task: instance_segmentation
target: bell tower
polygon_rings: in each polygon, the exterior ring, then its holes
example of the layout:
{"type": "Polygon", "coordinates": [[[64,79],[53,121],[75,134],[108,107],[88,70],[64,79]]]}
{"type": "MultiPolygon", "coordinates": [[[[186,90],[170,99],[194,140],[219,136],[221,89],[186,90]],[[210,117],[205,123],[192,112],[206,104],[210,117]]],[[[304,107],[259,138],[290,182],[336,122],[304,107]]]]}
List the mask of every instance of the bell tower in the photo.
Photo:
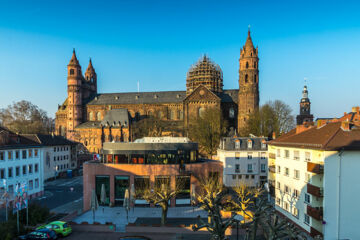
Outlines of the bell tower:
{"type": "Polygon", "coordinates": [[[250,114],[259,108],[259,72],[258,65],[259,61],[258,54],[258,48],[254,46],[251,37],[250,30],[249,28],[247,39],[245,44],[240,51],[239,68],[239,84],[238,107],[238,133],[246,126],[246,122],[250,114]]]}
{"type": "Polygon", "coordinates": [[[74,128],[82,122],[82,93],[81,89],[83,76],[82,77],[81,67],[78,61],[75,52],[74,48],[72,57],[67,67],[68,73],[67,81],[68,87],[68,96],[67,103],[68,101],[67,124],[67,133],[66,137],[70,139],[74,139],[74,128]]]}
{"type": "Polygon", "coordinates": [[[300,103],[300,113],[301,114],[297,115],[296,120],[297,125],[301,125],[307,122],[313,122],[313,116],[310,111],[310,107],[311,103],[308,97],[308,93],[307,86],[305,85],[302,92],[302,97],[300,103]]]}

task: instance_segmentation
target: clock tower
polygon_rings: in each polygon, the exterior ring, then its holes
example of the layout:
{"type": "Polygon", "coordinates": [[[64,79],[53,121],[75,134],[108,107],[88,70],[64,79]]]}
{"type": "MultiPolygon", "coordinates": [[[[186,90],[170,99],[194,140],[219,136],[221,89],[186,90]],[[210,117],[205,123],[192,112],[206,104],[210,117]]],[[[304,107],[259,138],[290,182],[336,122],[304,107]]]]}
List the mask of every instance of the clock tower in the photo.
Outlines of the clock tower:
{"type": "Polygon", "coordinates": [[[301,125],[308,122],[313,122],[313,116],[310,112],[310,101],[308,97],[308,93],[307,86],[305,85],[302,92],[302,97],[300,103],[300,113],[296,118],[297,125],[301,125]]]}

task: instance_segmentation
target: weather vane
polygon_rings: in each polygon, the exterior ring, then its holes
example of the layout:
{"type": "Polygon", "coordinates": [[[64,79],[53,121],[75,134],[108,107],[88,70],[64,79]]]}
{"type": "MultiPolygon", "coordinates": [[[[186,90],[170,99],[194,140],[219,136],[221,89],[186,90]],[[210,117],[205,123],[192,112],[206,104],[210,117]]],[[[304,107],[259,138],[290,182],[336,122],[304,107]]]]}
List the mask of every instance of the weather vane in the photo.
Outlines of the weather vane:
{"type": "Polygon", "coordinates": [[[250,29],[251,25],[249,23],[248,27],[248,31],[250,31],[250,29]]]}

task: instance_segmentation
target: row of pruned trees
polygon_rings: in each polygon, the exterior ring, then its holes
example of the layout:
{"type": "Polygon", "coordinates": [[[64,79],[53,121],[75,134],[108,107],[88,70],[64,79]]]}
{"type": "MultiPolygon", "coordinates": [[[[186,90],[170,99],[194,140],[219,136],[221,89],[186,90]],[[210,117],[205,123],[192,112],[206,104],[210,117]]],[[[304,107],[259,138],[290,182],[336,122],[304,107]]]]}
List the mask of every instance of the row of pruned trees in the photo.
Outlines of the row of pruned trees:
{"type": "MultiPolygon", "coordinates": [[[[208,218],[207,223],[198,216],[198,224],[193,226],[193,231],[197,231],[203,229],[207,229],[213,240],[221,240],[226,239],[225,233],[228,228],[236,224],[235,215],[240,214],[245,220],[240,222],[241,226],[247,229],[245,240],[255,240],[258,234],[261,232],[265,239],[273,240],[278,239],[303,239],[299,237],[299,230],[292,224],[277,215],[272,204],[268,202],[267,196],[267,192],[260,188],[252,188],[240,183],[235,187],[231,188],[224,187],[221,182],[216,177],[198,179],[200,186],[195,195],[195,204],[207,212],[208,218]],[[222,211],[229,211],[233,213],[230,218],[223,218],[222,211]]],[[[183,191],[184,187],[181,183],[177,183],[175,189],[172,189],[168,180],[156,183],[152,189],[150,186],[144,186],[136,192],[136,195],[141,197],[150,203],[161,206],[162,210],[161,224],[166,225],[167,215],[170,200],[183,191]]]]}

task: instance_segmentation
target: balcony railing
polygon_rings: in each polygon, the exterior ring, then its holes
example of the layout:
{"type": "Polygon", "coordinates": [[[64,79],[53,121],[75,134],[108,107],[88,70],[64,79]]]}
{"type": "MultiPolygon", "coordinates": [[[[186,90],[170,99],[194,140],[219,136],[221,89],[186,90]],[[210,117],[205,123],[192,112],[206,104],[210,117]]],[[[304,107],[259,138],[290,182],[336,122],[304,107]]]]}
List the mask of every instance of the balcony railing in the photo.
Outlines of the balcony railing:
{"type": "Polygon", "coordinates": [[[323,195],[323,189],[321,188],[308,183],[307,186],[307,193],[308,193],[317,197],[322,197],[323,195]]]}
{"type": "Polygon", "coordinates": [[[312,217],[317,220],[321,221],[323,218],[323,208],[321,207],[312,207],[309,205],[307,205],[307,215],[311,216],[312,217]]]}
{"type": "Polygon", "coordinates": [[[323,165],[310,162],[307,162],[307,171],[310,172],[317,174],[323,174],[324,169],[323,166],[323,165]]]}

